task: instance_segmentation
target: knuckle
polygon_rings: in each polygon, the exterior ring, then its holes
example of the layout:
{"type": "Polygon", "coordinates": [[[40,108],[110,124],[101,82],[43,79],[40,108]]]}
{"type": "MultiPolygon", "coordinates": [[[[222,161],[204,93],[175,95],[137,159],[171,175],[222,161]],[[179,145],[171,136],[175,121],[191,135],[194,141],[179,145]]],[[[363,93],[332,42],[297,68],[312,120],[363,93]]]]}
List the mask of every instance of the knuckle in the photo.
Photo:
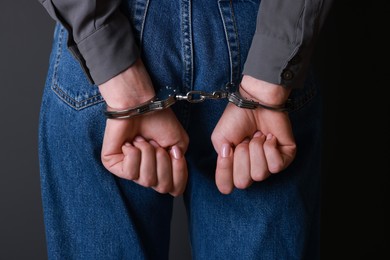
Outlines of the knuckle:
{"type": "Polygon", "coordinates": [[[139,184],[145,187],[152,187],[157,185],[157,179],[150,175],[146,176],[142,176],[139,180],[139,184]]]}
{"type": "Polygon", "coordinates": [[[248,143],[240,143],[240,144],[236,146],[235,150],[235,154],[237,151],[237,153],[241,153],[246,152],[248,151],[249,147],[248,143]]]}
{"type": "Polygon", "coordinates": [[[104,166],[108,169],[109,169],[115,164],[112,159],[113,159],[112,156],[106,155],[102,155],[101,157],[101,161],[104,166]]]}
{"type": "Polygon", "coordinates": [[[218,162],[218,165],[217,166],[220,171],[228,172],[232,170],[232,160],[229,158],[220,158],[218,162]]]}
{"type": "Polygon", "coordinates": [[[134,170],[131,170],[127,171],[124,177],[124,178],[129,180],[133,180],[137,179],[138,175],[138,172],[134,170]]]}
{"type": "Polygon", "coordinates": [[[173,197],[177,197],[181,195],[182,193],[183,195],[184,189],[185,188],[177,188],[170,192],[170,193],[173,197]]]}
{"type": "Polygon", "coordinates": [[[183,139],[184,144],[187,146],[189,143],[189,136],[186,134],[184,134],[183,139]]]}
{"type": "Polygon", "coordinates": [[[164,160],[169,160],[169,156],[166,150],[160,147],[158,148],[156,148],[155,151],[156,155],[156,159],[159,161],[164,160]]]}
{"type": "Polygon", "coordinates": [[[251,176],[254,181],[263,181],[268,178],[269,172],[267,171],[256,171],[252,172],[251,176]]]}
{"type": "Polygon", "coordinates": [[[211,135],[211,139],[212,143],[216,143],[217,140],[215,130],[211,135]]]}
{"type": "Polygon", "coordinates": [[[269,168],[268,166],[270,172],[273,173],[277,173],[283,170],[284,168],[284,167],[283,163],[279,162],[280,163],[274,163],[270,165],[269,164],[269,168]]]}
{"type": "Polygon", "coordinates": [[[234,180],[235,187],[239,189],[244,189],[249,187],[251,183],[250,179],[248,178],[239,178],[234,180]]]}
{"type": "Polygon", "coordinates": [[[249,144],[249,148],[251,149],[260,147],[264,144],[263,143],[260,139],[261,138],[255,138],[251,139],[251,140],[249,144]]]}
{"type": "Polygon", "coordinates": [[[143,148],[143,152],[148,153],[153,153],[155,152],[155,148],[151,145],[145,145],[143,148]]]}
{"type": "Polygon", "coordinates": [[[165,194],[171,191],[172,187],[172,185],[168,183],[164,184],[158,184],[155,188],[156,191],[160,193],[165,194]]]}

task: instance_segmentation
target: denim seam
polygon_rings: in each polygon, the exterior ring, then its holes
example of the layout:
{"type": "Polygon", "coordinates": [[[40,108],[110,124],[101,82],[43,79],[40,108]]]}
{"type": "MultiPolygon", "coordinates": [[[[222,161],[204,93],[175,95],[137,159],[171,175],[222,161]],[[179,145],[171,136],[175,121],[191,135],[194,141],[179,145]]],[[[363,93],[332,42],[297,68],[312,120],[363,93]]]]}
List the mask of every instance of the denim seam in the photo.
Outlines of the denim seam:
{"type": "Polygon", "coordinates": [[[53,68],[52,86],[56,84],[55,83],[57,78],[57,69],[59,65],[60,58],[62,50],[62,45],[63,39],[62,41],[64,28],[61,25],[59,32],[58,30],[57,48],[55,62],[53,68]]]}
{"type": "Polygon", "coordinates": [[[136,35],[138,38],[140,51],[142,51],[142,45],[143,35],[145,23],[146,18],[149,6],[149,0],[145,0],[141,1],[137,0],[135,4],[133,13],[132,18],[133,23],[132,23],[136,30],[136,35]]]}
{"type": "Polygon", "coordinates": [[[58,40],[56,56],[53,71],[53,76],[52,81],[51,88],[56,95],[63,101],[68,105],[78,111],[93,105],[100,103],[104,101],[103,97],[99,94],[95,95],[79,101],[73,98],[64,91],[60,86],[58,79],[58,66],[59,66],[62,53],[63,43],[64,29],[62,25],[58,33],[58,40]]]}
{"type": "Polygon", "coordinates": [[[231,0],[219,0],[218,3],[219,10],[223,25],[224,26],[225,38],[228,50],[230,63],[230,79],[229,79],[231,83],[237,83],[240,79],[240,50],[238,38],[238,34],[235,22],[231,0]],[[223,3],[229,1],[229,7],[226,7],[223,3]]]}
{"type": "Polygon", "coordinates": [[[146,17],[147,15],[149,4],[149,0],[147,0],[145,4],[145,8],[142,20],[140,31],[140,46],[142,46],[143,36],[144,29],[146,17]]]}
{"type": "Polygon", "coordinates": [[[191,15],[191,0],[182,0],[181,8],[182,16],[181,28],[182,32],[183,42],[183,63],[184,68],[183,73],[184,73],[183,78],[183,84],[187,91],[192,89],[193,85],[193,42],[192,38],[191,15]]]}

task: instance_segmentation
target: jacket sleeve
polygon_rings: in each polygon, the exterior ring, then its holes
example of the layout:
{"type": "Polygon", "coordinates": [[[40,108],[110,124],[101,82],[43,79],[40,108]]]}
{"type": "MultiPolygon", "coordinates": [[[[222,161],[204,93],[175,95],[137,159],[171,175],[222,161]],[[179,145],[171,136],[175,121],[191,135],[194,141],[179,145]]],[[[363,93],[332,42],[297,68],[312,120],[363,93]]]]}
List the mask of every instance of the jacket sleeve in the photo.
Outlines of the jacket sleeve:
{"type": "Polygon", "coordinates": [[[67,45],[73,54],[79,61],[91,82],[98,85],[118,74],[133,64],[139,55],[139,51],[136,45],[132,29],[128,19],[120,9],[121,1],[119,0],[47,0],[38,0],[44,7],[53,19],[62,24],[67,30],[69,34],[67,45]]]}
{"type": "Polygon", "coordinates": [[[333,0],[262,0],[258,12],[256,29],[244,68],[243,73],[262,80],[287,87],[298,88],[302,86],[307,69],[310,61],[317,37],[320,31],[332,4],[333,0]]]}

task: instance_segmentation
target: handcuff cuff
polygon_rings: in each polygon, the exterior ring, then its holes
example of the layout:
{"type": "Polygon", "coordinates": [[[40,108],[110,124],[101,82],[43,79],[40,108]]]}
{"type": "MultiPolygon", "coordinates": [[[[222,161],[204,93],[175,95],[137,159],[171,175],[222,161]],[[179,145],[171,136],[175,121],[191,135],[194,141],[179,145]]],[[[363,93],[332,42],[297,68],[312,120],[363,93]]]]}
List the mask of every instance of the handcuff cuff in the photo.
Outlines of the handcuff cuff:
{"type": "Polygon", "coordinates": [[[206,100],[217,100],[226,99],[238,107],[246,109],[254,109],[261,108],[274,111],[287,112],[290,110],[290,99],[284,105],[274,106],[266,105],[256,101],[244,98],[239,92],[238,90],[232,91],[235,87],[232,83],[228,83],[222,90],[211,92],[192,90],[183,95],[181,94],[175,89],[169,86],[167,86],[159,91],[157,95],[151,99],[134,107],[122,110],[113,110],[108,107],[104,112],[105,116],[109,119],[126,119],[152,112],[167,109],[178,101],[186,101],[190,103],[200,103],[206,100]]]}

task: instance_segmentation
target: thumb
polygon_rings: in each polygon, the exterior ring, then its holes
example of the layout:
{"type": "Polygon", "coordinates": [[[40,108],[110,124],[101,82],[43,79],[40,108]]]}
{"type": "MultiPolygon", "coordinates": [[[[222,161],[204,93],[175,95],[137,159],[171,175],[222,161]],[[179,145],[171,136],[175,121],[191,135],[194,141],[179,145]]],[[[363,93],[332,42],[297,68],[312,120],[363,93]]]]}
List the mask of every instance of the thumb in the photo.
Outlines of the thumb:
{"type": "Polygon", "coordinates": [[[176,145],[172,147],[170,151],[172,167],[173,186],[173,190],[170,193],[171,195],[176,197],[184,192],[188,177],[188,173],[186,160],[183,151],[179,146],[176,145]]]}
{"type": "Polygon", "coordinates": [[[215,178],[216,184],[220,192],[224,194],[228,194],[231,193],[234,187],[233,178],[233,149],[231,144],[227,143],[224,143],[219,146],[218,158],[217,159],[216,173],[215,178]]]}

